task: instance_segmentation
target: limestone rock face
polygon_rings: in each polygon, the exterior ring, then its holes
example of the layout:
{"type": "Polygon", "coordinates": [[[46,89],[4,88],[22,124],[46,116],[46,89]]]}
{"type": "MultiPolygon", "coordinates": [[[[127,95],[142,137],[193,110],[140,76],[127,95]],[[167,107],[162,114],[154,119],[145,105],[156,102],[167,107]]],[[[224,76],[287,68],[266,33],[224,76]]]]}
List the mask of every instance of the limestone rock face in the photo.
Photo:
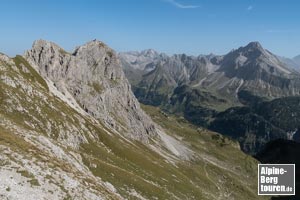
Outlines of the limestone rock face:
{"type": "Polygon", "coordinates": [[[157,135],[157,129],[152,121],[141,109],[138,102],[131,91],[130,85],[125,77],[115,52],[103,43],[96,40],[89,42],[83,46],[77,47],[73,53],[68,53],[57,45],[53,43],[42,40],[34,41],[32,49],[26,52],[24,56],[27,61],[36,68],[37,71],[48,81],[52,82],[55,87],[66,96],[69,100],[73,98],[81,107],[85,112],[94,117],[113,129],[127,137],[145,142],[151,137],[157,135]]]}
{"type": "Polygon", "coordinates": [[[149,106],[143,107],[159,125],[151,132],[151,125],[155,126],[139,108],[131,94],[127,82],[119,68],[117,59],[112,55],[111,64],[106,66],[108,51],[89,44],[79,48],[71,55],[52,43],[41,41],[35,43],[34,48],[25,54],[32,65],[21,56],[10,58],[0,53],[0,199],[78,199],[82,200],[157,199],[240,199],[241,195],[247,199],[259,199],[255,192],[257,187],[255,167],[257,163],[252,157],[247,157],[237,148],[237,144],[215,133],[202,129],[198,129],[180,118],[163,112],[159,109],[149,106]],[[157,130],[158,137],[151,138],[149,143],[145,145],[138,141],[125,138],[121,133],[146,141],[148,137],[147,130],[151,136],[157,130]],[[126,132],[129,128],[139,131],[132,134],[126,132]],[[94,102],[103,108],[93,110],[94,102]],[[98,83],[103,89],[92,85],[91,81],[98,83]],[[116,124],[113,128],[108,126],[109,120],[116,124]],[[102,98],[103,102],[99,103],[96,98],[102,98]],[[121,125],[129,127],[123,130],[121,125]],[[98,121],[91,115],[98,116],[98,121]],[[119,128],[124,131],[113,131],[119,128]],[[92,65],[96,59],[98,64],[92,65]],[[247,166],[241,165],[242,160],[247,166]],[[74,89],[78,90],[75,96],[74,89]],[[127,100],[131,100],[129,106],[127,100]]]}

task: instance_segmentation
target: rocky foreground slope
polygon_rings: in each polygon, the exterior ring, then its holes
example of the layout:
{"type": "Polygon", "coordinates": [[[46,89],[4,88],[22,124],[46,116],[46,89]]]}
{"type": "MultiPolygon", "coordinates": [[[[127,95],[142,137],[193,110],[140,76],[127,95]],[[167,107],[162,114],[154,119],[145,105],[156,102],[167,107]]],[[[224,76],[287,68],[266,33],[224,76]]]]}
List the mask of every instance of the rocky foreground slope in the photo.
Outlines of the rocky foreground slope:
{"type": "Polygon", "coordinates": [[[1,199],[265,199],[257,196],[256,185],[257,162],[252,158],[242,153],[236,143],[215,133],[197,128],[180,119],[165,114],[153,107],[142,107],[150,114],[151,118],[142,110],[132,94],[128,82],[124,76],[115,53],[101,42],[93,41],[79,47],[72,53],[68,53],[53,43],[40,40],[34,43],[33,48],[21,56],[10,58],[5,55],[0,54],[0,192],[1,199]]]}

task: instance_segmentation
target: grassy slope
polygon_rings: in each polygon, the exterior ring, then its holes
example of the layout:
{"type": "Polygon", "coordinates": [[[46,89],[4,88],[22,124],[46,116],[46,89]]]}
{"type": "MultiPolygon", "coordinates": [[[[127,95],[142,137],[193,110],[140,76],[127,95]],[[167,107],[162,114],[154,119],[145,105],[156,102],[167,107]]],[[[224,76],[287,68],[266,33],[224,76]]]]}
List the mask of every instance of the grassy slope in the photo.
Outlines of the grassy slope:
{"type": "MultiPolygon", "coordinates": [[[[15,86],[10,85],[0,81],[0,145],[10,149],[13,152],[15,152],[34,162],[44,162],[47,166],[59,171],[63,171],[67,173],[72,173],[77,177],[83,177],[79,171],[65,161],[44,152],[28,141],[32,131],[61,142],[69,136],[66,134],[62,140],[57,138],[64,132],[70,132],[73,130],[77,130],[76,134],[88,135],[93,134],[84,130],[80,124],[79,117],[82,122],[91,123],[90,119],[81,117],[79,114],[55,96],[50,95],[47,84],[41,76],[21,57],[19,56],[13,59],[15,66],[7,62],[0,61],[0,77],[6,77],[15,82],[15,86]],[[28,132],[28,137],[19,133],[21,132],[28,132]],[[24,83],[25,87],[20,85],[24,83]]],[[[94,190],[98,191],[110,199],[118,199],[109,192],[103,187],[93,182],[94,190]]],[[[25,171],[17,171],[23,176],[31,179],[32,186],[39,186],[39,184],[33,175],[25,171]]],[[[71,149],[67,145],[63,146],[60,142],[56,144],[67,152],[71,149]]],[[[69,193],[60,183],[55,183],[67,194],[69,193]]],[[[10,159],[22,165],[22,162],[10,156],[10,159]]],[[[92,183],[93,180],[84,178],[82,181],[92,183]]],[[[52,182],[54,178],[50,176],[45,178],[52,182]]],[[[71,198],[68,194],[65,199],[71,198]]]]}
{"type": "MultiPolygon", "coordinates": [[[[35,90],[44,95],[46,99],[34,93],[30,95],[20,87],[14,88],[4,84],[0,83],[0,108],[1,116],[24,129],[33,130],[57,140],[63,132],[74,126],[77,131],[72,133],[78,135],[82,134],[88,139],[88,143],[83,143],[75,152],[81,154],[84,162],[96,176],[113,184],[121,195],[130,199],[135,199],[134,191],[149,199],[215,199],[219,198],[224,199],[230,198],[241,199],[258,199],[256,189],[256,171],[257,161],[244,154],[237,148],[237,144],[225,138],[205,130],[200,130],[181,119],[161,113],[158,108],[143,106],[145,111],[170,134],[181,139],[197,154],[193,161],[181,161],[174,165],[142,144],[136,142],[130,143],[116,135],[109,135],[101,124],[95,124],[88,118],[81,116],[64,103],[55,97],[49,95],[48,90],[40,76],[20,58],[15,58],[16,65],[20,68],[20,63],[29,68],[27,73],[17,73],[8,64],[5,72],[1,71],[1,75],[5,74],[13,79],[23,77],[25,82],[35,90]],[[27,112],[17,109],[18,105],[26,108],[27,112]],[[49,120],[51,129],[44,126],[49,120]],[[34,129],[27,124],[34,124],[34,129]]],[[[9,146],[24,149],[25,155],[28,148],[21,138],[8,131],[2,131],[0,135],[0,143],[7,142],[9,146]]],[[[69,151],[67,146],[64,151],[69,151]]]]}
{"type": "MultiPolygon", "coordinates": [[[[257,173],[257,161],[251,157],[241,152],[238,148],[238,144],[218,134],[202,129],[200,129],[186,122],[184,119],[172,116],[169,116],[162,112],[157,108],[149,106],[143,106],[144,110],[158,123],[173,136],[181,138],[185,142],[197,153],[198,158],[187,166],[183,164],[180,171],[186,173],[185,175],[196,184],[200,185],[204,183],[205,185],[217,194],[221,192],[226,193],[231,193],[237,199],[259,199],[256,189],[257,173]],[[213,187],[214,184],[216,188],[213,187]]],[[[222,199],[226,199],[223,195],[222,199]]]]}

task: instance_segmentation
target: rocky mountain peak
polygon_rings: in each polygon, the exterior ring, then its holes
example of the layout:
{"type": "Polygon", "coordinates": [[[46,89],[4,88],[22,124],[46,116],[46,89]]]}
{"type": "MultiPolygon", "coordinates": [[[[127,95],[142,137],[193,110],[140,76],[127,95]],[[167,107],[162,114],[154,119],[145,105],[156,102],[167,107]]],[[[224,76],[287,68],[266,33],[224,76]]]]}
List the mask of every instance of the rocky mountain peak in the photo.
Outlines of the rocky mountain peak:
{"type": "Polygon", "coordinates": [[[247,45],[231,52],[224,56],[224,59],[219,70],[225,72],[227,76],[231,77],[238,76],[244,79],[259,79],[262,77],[262,73],[278,76],[288,76],[294,72],[289,68],[278,59],[279,58],[267,50],[263,48],[259,42],[252,42],[247,45]],[[253,74],[250,76],[248,75],[253,74]]]}
{"type": "Polygon", "coordinates": [[[255,42],[251,42],[247,45],[246,45],[245,49],[252,49],[263,50],[263,48],[261,44],[257,41],[253,41],[255,42]]]}
{"type": "Polygon", "coordinates": [[[161,56],[159,53],[152,49],[145,49],[147,50],[139,51],[123,52],[118,55],[123,66],[124,67],[132,67],[135,69],[141,70],[145,70],[147,71],[153,68],[149,65],[153,65],[157,61],[159,60],[161,56]]]}
{"type": "Polygon", "coordinates": [[[72,54],[75,56],[80,53],[84,54],[89,53],[90,53],[91,56],[99,56],[96,54],[103,54],[101,53],[110,51],[111,53],[111,57],[114,53],[115,54],[112,49],[107,46],[107,45],[100,41],[95,39],[95,40],[90,41],[83,45],[76,48],[72,54]]]}
{"type": "Polygon", "coordinates": [[[41,39],[37,40],[36,39],[33,43],[32,47],[33,49],[37,49],[43,47],[43,48],[48,47],[55,46],[53,47],[60,48],[59,46],[52,42],[41,39]]]}
{"type": "Polygon", "coordinates": [[[235,50],[228,54],[232,54],[238,57],[246,57],[252,59],[256,59],[263,55],[266,55],[267,53],[266,51],[259,42],[250,42],[249,44],[243,47],[238,48],[240,49],[235,50]]]}
{"type": "Polygon", "coordinates": [[[61,47],[56,44],[52,42],[41,39],[34,41],[34,42],[32,46],[32,50],[43,52],[47,52],[52,54],[59,53],[64,51],[66,51],[61,48],[61,47]]]}
{"type": "Polygon", "coordinates": [[[119,61],[115,52],[102,42],[95,40],[89,42],[81,46],[76,48],[72,54],[67,52],[56,44],[42,40],[37,40],[33,45],[32,49],[26,52],[24,56],[29,63],[34,66],[49,83],[55,86],[58,91],[66,95],[70,99],[74,99],[86,113],[102,121],[110,128],[131,138],[147,142],[149,137],[157,134],[157,130],[155,125],[152,121],[141,109],[138,102],[132,93],[131,88],[125,76],[119,61]]]}
{"type": "Polygon", "coordinates": [[[141,55],[143,55],[147,57],[151,57],[154,58],[154,57],[159,55],[159,53],[153,49],[147,49],[142,51],[141,50],[141,55]]]}

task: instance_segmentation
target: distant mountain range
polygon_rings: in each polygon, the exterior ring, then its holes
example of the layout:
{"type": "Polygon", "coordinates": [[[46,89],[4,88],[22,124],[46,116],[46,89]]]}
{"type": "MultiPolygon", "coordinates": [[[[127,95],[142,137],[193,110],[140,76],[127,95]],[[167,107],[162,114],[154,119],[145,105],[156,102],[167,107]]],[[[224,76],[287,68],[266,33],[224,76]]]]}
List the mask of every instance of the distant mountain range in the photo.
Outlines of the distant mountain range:
{"type": "MultiPolygon", "coordinates": [[[[288,64],[287,59],[280,58],[269,51],[263,48],[259,42],[252,42],[247,45],[234,50],[223,56],[213,55],[188,56],[184,54],[178,54],[170,56],[158,53],[153,50],[149,50],[138,52],[120,53],[119,56],[126,75],[130,82],[134,93],[141,103],[159,106],[169,112],[183,115],[187,119],[195,124],[216,130],[231,137],[239,140],[244,151],[250,153],[254,153],[260,150],[264,144],[273,138],[288,138],[288,132],[294,131],[294,129],[282,129],[282,126],[275,125],[267,119],[259,117],[264,123],[265,128],[259,131],[260,135],[257,135],[258,126],[254,125],[250,128],[245,128],[228,133],[229,129],[226,129],[219,126],[215,129],[214,123],[224,123],[224,126],[231,125],[222,121],[220,113],[229,112],[229,109],[236,107],[245,107],[249,108],[249,112],[253,112],[253,104],[270,101],[279,98],[300,95],[300,74],[294,65],[288,64]],[[267,127],[273,127],[271,132],[267,127]],[[280,134],[275,129],[281,129],[280,134]],[[252,139],[249,141],[249,133],[252,139]]],[[[246,127],[248,120],[244,119],[246,127]]],[[[294,123],[293,128],[299,125],[294,123]]],[[[292,61],[296,63],[297,57],[292,61]]],[[[230,113],[235,113],[235,111],[230,111],[230,113]]],[[[292,105],[296,107],[298,104],[292,105]]]]}
{"type": "Polygon", "coordinates": [[[150,50],[118,54],[102,42],[94,40],[78,47],[72,52],[68,52],[54,43],[38,39],[24,55],[12,58],[0,53],[0,199],[84,199],[88,200],[109,199],[204,199],[269,199],[264,196],[257,196],[257,160],[241,151],[254,155],[262,162],[277,162],[285,159],[285,150],[291,150],[288,158],[293,160],[299,151],[297,144],[284,143],[288,140],[300,141],[300,114],[299,73],[282,63],[279,59],[256,42],[232,51],[224,56],[211,55],[189,56],[183,54],[170,56],[150,50]],[[269,142],[280,138],[285,139],[281,149],[269,142]],[[140,105],[132,90],[141,102],[152,105],[140,105]],[[131,86],[126,77],[130,78],[131,86]]]}
{"type": "MultiPolygon", "coordinates": [[[[38,39],[23,56],[12,58],[0,53],[0,195],[0,199],[71,199],[94,200],[111,199],[115,200],[130,199],[201,199],[206,200],[229,199],[267,199],[256,195],[257,161],[240,150],[237,142],[231,140],[217,133],[198,128],[177,116],[168,114],[152,106],[141,106],[131,91],[131,87],[123,72],[121,64],[115,51],[102,42],[94,40],[78,47],[72,52],[68,52],[54,43],[38,39]]],[[[153,51],[143,52],[150,58],[153,51]]]]}
{"type": "Polygon", "coordinates": [[[300,69],[300,55],[297,56],[291,59],[290,58],[282,57],[278,56],[279,59],[284,63],[291,68],[295,69],[299,71],[300,69]]]}
{"type": "Polygon", "coordinates": [[[293,58],[294,62],[295,62],[299,65],[297,66],[300,66],[300,55],[297,56],[293,58]]]}

